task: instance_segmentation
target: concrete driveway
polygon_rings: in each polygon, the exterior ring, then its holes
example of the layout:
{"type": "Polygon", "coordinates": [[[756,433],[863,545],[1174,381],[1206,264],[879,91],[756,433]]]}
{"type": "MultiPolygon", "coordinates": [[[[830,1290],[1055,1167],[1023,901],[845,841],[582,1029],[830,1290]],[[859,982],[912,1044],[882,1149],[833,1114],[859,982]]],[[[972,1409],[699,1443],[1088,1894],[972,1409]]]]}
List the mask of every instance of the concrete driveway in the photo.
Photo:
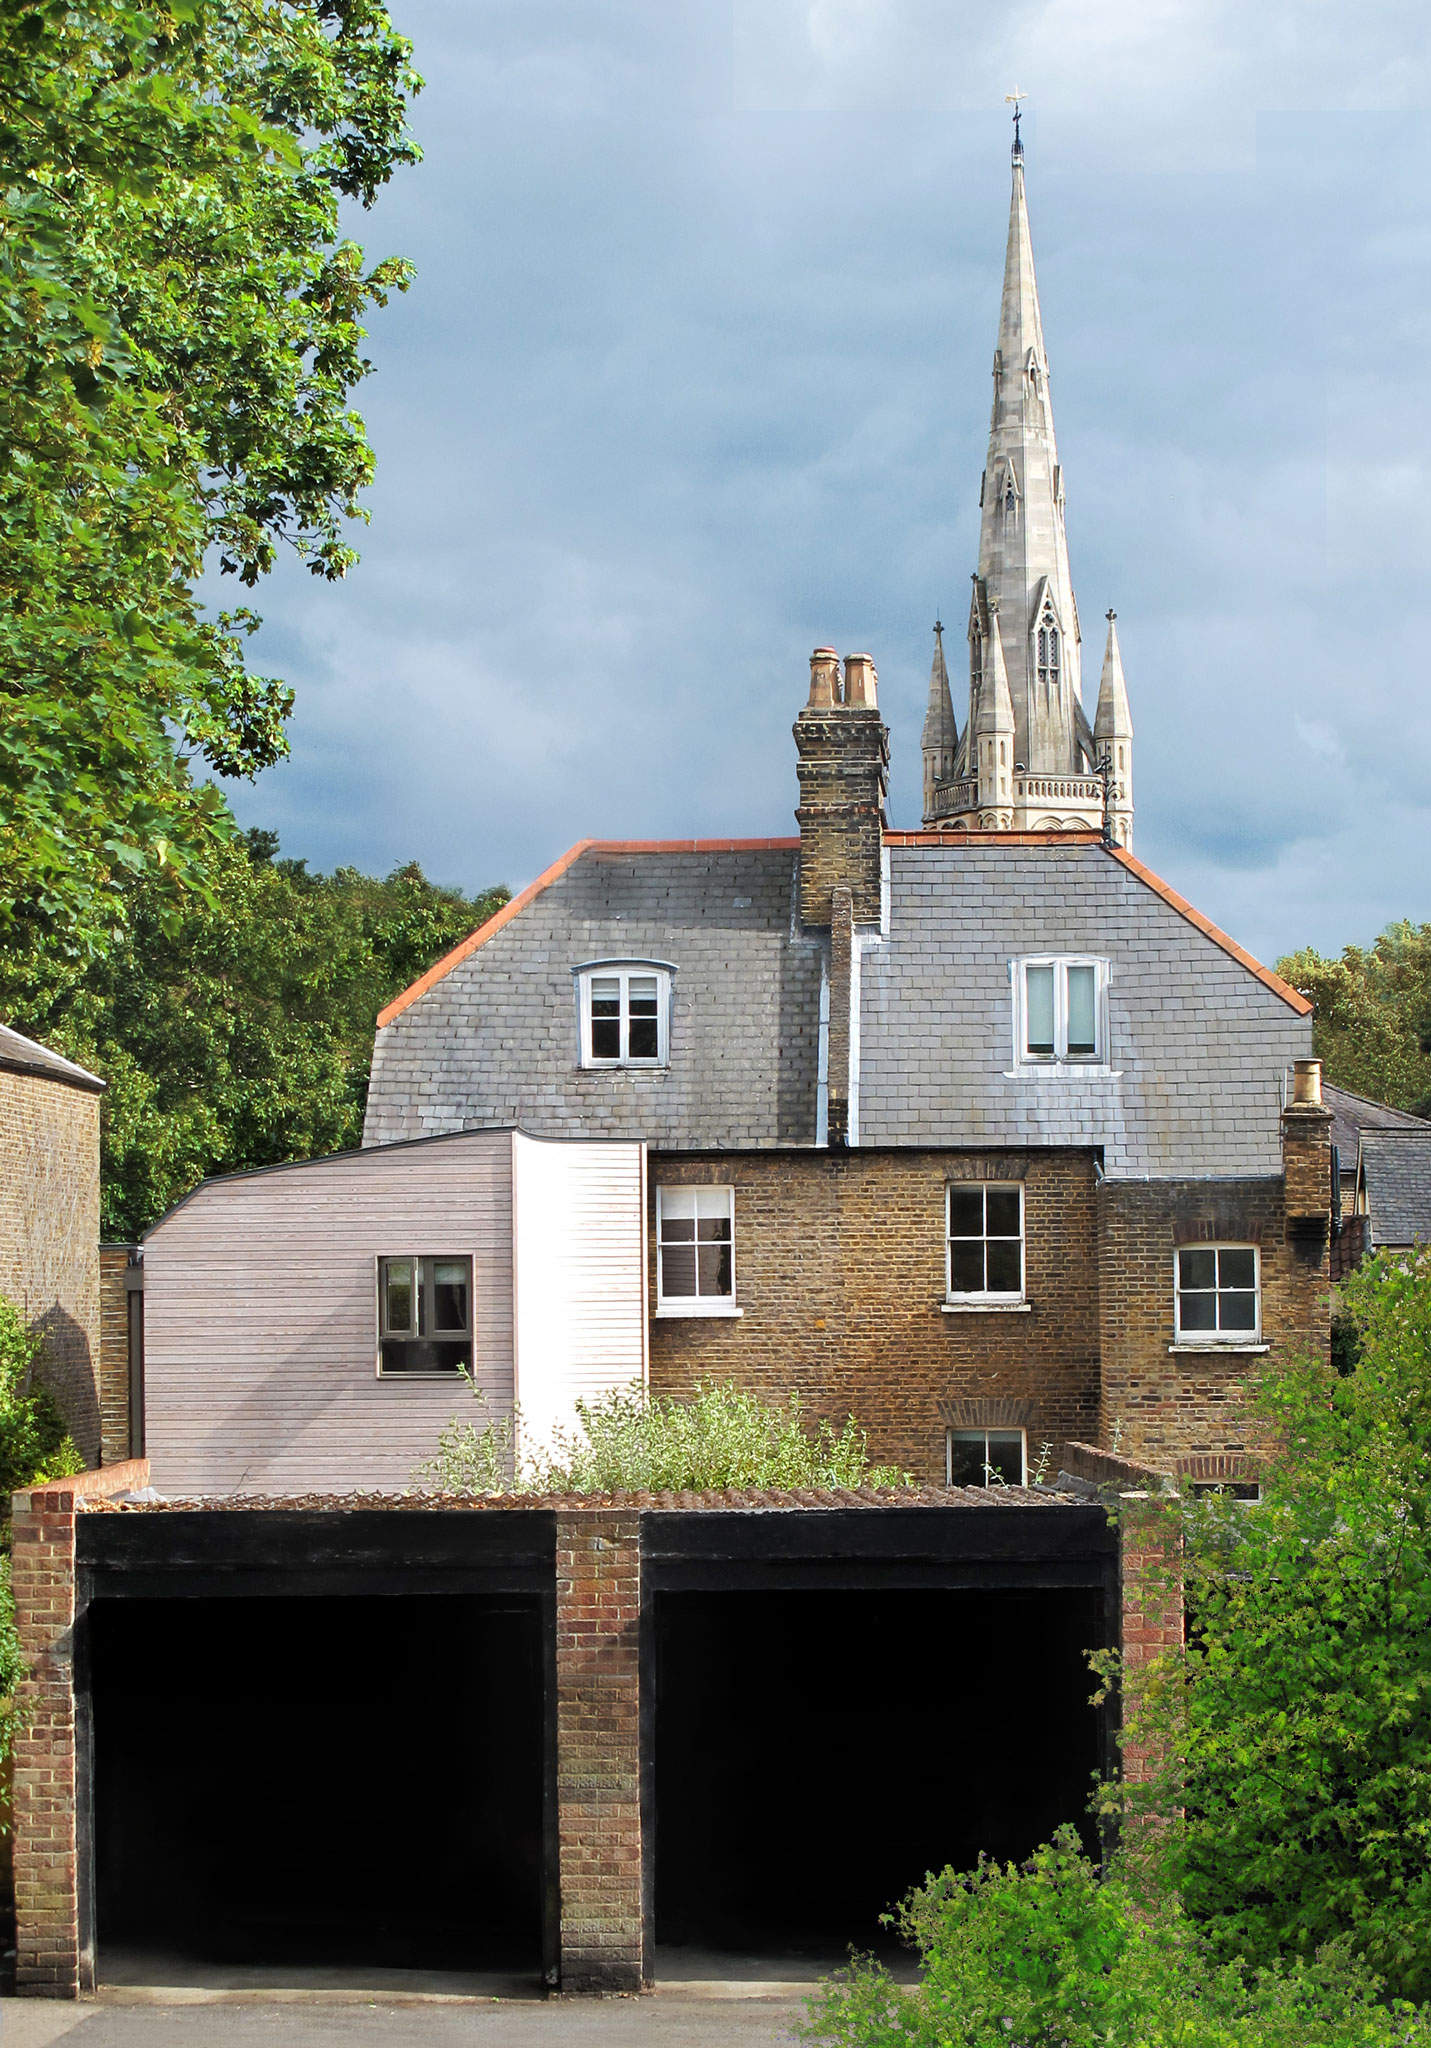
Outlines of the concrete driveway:
{"type": "Polygon", "coordinates": [[[0,2048],[209,2048],[791,2048],[790,2028],[804,2015],[802,1999],[659,1992],[646,1997],[585,2001],[377,2004],[315,2002],[311,1994],[292,2001],[61,2004],[31,2000],[0,1999],[0,2048]]]}

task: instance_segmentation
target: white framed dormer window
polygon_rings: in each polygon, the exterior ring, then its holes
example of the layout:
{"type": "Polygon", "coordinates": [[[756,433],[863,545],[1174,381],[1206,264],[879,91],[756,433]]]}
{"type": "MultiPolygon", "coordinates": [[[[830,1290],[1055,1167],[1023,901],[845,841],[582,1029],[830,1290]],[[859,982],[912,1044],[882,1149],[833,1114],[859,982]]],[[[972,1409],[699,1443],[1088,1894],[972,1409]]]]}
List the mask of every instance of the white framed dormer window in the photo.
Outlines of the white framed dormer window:
{"type": "Polygon", "coordinates": [[[946,1296],[948,1303],[973,1306],[1009,1306],[1023,1302],[1025,1289],[1024,1232],[1024,1190],[1021,1182],[949,1183],[947,1193],[946,1296]]]}
{"type": "Polygon", "coordinates": [[[735,1293],[734,1236],[734,1187],[720,1185],[658,1186],[656,1192],[657,1252],[657,1316],[739,1316],[735,1293]]]}
{"type": "Polygon", "coordinates": [[[1046,956],[1029,956],[1013,963],[1015,1060],[1021,1065],[1070,1066],[1106,1064],[1108,1056],[1107,1000],[1108,962],[1089,956],[1046,956]]]}
{"type": "Polygon", "coordinates": [[[579,1018],[580,1056],[582,1067],[662,1067],[668,1063],[670,996],[674,970],[668,963],[649,961],[603,961],[586,963],[575,970],[579,1018]]]}
{"type": "Polygon", "coordinates": [[[1256,1246],[1229,1244],[1200,1244],[1178,1248],[1175,1254],[1175,1329],[1177,1346],[1201,1349],[1222,1346],[1260,1348],[1260,1256],[1256,1246]]]}
{"type": "Polygon", "coordinates": [[[451,1375],[473,1369],[473,1263],[469,1254],[384,1256],[378,1259],[378,1370],[381,1377],[451,1375]]]}

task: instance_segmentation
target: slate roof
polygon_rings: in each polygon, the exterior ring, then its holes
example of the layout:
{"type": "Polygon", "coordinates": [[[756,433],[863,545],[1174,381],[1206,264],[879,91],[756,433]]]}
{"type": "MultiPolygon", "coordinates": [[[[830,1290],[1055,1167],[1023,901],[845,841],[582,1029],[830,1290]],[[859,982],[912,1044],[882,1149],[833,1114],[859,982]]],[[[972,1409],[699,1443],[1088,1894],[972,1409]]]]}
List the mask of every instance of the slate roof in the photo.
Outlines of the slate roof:
{"type": "Polygon", "coordinates": [[[1362,1132],[1357,1180],[1365,1192],[1371,1248],[1404,1247],[1416,1243],[1431,1243],[1431,1123],[1422,1122],[1419,1129],[1387,1129],[1362,1132]]]}
{"type": "Polygon", "coordinates": [[[1364,1131],[1390,1129],[1426,1130],[1431,1127],[1425,1119],[1324,1082],[1322,1090],[1324,1105],[1333,1112],[1331,1142],[1338,1149],[1344,1177],[1355,1174],[1360,1136],[1364,1131]]]}
{"type": "MultiPolygon", "coordinates": [[[[1103,1146],[1109,1174],[1226,1177],[1280,1172],[1279,1117],[1285,1071],[1312,1050],[1309,1006],[1132,860],[1084,835],[889,834],[889,929],[861,935],[858,1138],[862,1146],[1103,1146]],[[1111,1059],[1104,1071],[1012,1069],[1010,962],[1020,952],[1091,952],[1110,960],[1111,1059]]],[[[512,1122],[535,1135],[644,1138],[661,1150],[745,1149],[815,1143],[820,1010],[829,932],[802,929],[796,913],[796,841],[650,846],[582,844],[380,1016],[364,1144],[512,1122]],[[669,1066],[662,1070],[580,1070],[572,968],[586,960],[623,957],[668,960],[676,966],[669,1066]]]]}
{"type": "Polygon", "coordinates": [[[88,1092],[102,1092],[107,1084],[87,1070],[6,1026],[0,1025],[0,1069],[30,1074],[67,1084],[88,1092]]]}

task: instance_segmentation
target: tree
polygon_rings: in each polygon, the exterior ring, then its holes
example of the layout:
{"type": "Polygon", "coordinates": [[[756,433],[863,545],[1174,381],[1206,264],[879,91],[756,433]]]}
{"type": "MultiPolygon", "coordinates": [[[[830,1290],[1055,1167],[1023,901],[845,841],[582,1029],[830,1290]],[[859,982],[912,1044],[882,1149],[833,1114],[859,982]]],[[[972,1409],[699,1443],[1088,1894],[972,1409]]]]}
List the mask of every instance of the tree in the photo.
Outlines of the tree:
{"type": "Polygon", "coordinates": [[[1339,1938],[1402,1997],[1431,1998],[1431,1253],[1371,1260],[1342,1289],[1361,1341],[1350,1372],[1313,1358],[1272,1367],[1253,1404],[1279,1449],[1264,1477],[1264,1504],[1252,1510],[1222,1499],[1184,1509],[1190,1638],[1184,1655],[1161,1660],[1132,1704],[1131,1739],[1168,1760],[1146,1798],[1130,1788],[1126,1801],[1135,1816],[1158,1815],[1159,1825],[1134,1827],[1162,1882],[1177,1889],[1223,1953],[1259,1962],[1308,1956],[1339,1938]]]}
{"type": "Polygon", "coordinates": [[[365,266],[361,249],[338,232],[341,200],[370,204],[395,167],[418,155],[403,128],[408,97],[420,86],[381,0],[169,0],[150,9],[121,0],[0,0],[0,666],[0,872],[6,916],[79,948],[101,944],[127,900],[115,881],[137,873],[174,885],[204,881],[232,824],[218,791],[190,770],[249,776],[286,752],[287,687],[246,669],[243,643],[258,621],[246,608],[207,617],[193,587],[208,562],[252,587],[286,543],[317,575],[339,577],[356,557],[341,535],[372,472],[372,456],[348,395],[370,368],[361,353],[363,311],[410,281],[403,261],[365,266]]]}
{"type": "Polygon", "coordinates": [[[1315,1003],[1314,1044],[1329,1081],[1359,1094],[1431,1117],[1431,925],[1402,921],[1390,925],[1368,950],[1349,945],[1338,959],[1326,959],[1309,947],[1278,961],[1278,972],[1315,1003]]]}
{"type": "Polygon", "coordinates": [[[99,1072],[109,1085],[102,1100],[102,1229],[112,1238],[134,1238],[204,1176],[328,1152],[360,1142],[376,1012],[507,898],[500,887],[474,899],[433,886],[414,863],[379,881],[343,867],[327,878],[279,856],[276,835],[256,831],[215,848],[207,893],[190,893],[177,908],[155,875],[130,885],[122,934],[97,959],[67,959],[37,945],[0,948],[0,1009],[17,1027],[99,1072]]]}

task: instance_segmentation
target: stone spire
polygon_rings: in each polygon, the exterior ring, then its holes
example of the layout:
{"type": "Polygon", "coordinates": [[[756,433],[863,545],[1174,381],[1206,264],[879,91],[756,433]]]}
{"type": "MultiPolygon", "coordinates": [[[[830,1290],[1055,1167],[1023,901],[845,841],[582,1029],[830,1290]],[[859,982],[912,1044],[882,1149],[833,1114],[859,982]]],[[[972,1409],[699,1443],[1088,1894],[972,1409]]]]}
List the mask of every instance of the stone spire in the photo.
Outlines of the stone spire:
{"type": "Polygon", "coordinates": [[[1012,780],[1008,795],[1010,825],[1021,830],[1100,825],[1103,794],[1097,772],[1098,746],[1081,697],[1081,641],[1065,534],[1063,481],[1053,424],[1049,379],[1026,199],[1023,149],[1016,130],[1012,156],[1012,189],[987,459],[982,485],[979,554],[969,618],[970,670],[969,718],[951,778],[932,790],[925,752],[925,822],[973,826],[984,810],[982,765],[972,743],[997,643],[1013,717],[1012,780]]]}
{"type": "Polygon", "coordinates": [[[942,641],[942,624],[937,620],[934,629],[935,645],[930,677],[927,709],[922,736],[924,779],[924,815],[932,815],[935,789],[952,779],[959,739],[942,641]]]}
{"type": "Polygon", "coordinates": [[[1108,757],[1111,771],[1110,809],[1113,838],[1117,844],[1132,849],[1132,723],[1116,626],[1116,614],[1111,608],[1107,614],[1108,630],[1096,715],[1093,729],[1099,760],[1108,757]]]}
{"type": "Polygon", "coordinates": [[[970,771],[977,784],[978,823],[982,829],[1007,829],[1012,823],[1011,793],[1016,732],[1016,721],[1003,652],[998,603],[993,600],[989,611],[983,682],[969,729],[970,771]]]}

